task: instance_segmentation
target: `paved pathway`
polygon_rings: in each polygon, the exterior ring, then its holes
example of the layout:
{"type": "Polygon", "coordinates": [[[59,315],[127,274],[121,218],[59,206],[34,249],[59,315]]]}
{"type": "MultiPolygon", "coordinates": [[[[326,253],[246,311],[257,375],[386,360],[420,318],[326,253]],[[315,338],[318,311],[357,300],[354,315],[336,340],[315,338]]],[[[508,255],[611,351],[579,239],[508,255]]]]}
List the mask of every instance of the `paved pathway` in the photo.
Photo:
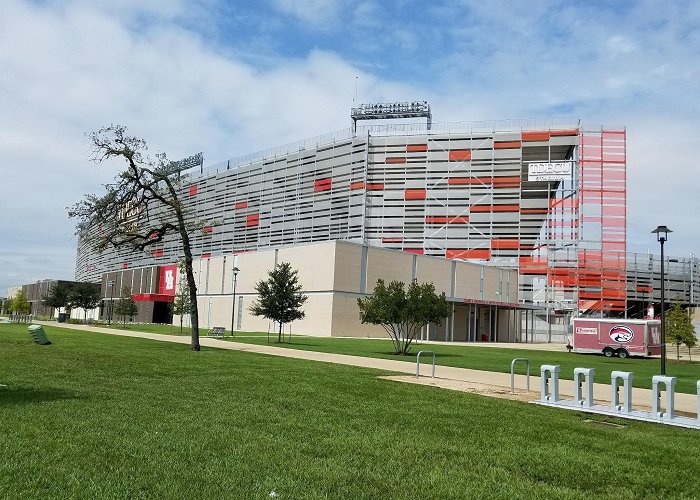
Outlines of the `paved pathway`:
{"type": "MultiPolygon", "coordinates": [[[[199,341],[202,346],[300,359],[378,369],[393,372],[415,375],[416,364],[412,362],[318,352],[263,345],[257,345],[226,341],[202,336],[199,341]]],[[[498,388],[502,394],[504,388],[510,389],[510,374],[444,366],[439,365],[438,356],[435,376],[438,380],[431,381],[430,385],[471,392],[474,385],[498,388]]],[[[113,335],[151,339],[151,340],[189,344],[190,337],[118,330],[88,325],[60,324],[53,322],[36,322],[51,326],[98,332],[113,335]]],[[[697,396],[693,394],[675,393],[675,407],[677,411],[695,415],[697,411],[697,396]]],[[[632,400],[634,408],[649,409],[652,403],[652,390],[634,387],[632,400]]],[[[611,402],[611,385],[594,383],[594,399],[601,402],[611,402]]],[[[530,379],[530,387],[532,391],[532,399],[539,398],[540,382],[538,367],[532,366],[533,375],[530,379]]],[[[560,395],[571,398],[574,392],[574,383],[570,380],[560,380],[560,395]]],[[[515,388],[524,390],[526,386],[526,377],[522,375],[515,375],[515,388]]],[[[421,368],[421,372],[426,375],[430,373],[429,357],[421,368]]],[[[519,349],[526,349],[532,344],[516,344],[519,349]]]]}

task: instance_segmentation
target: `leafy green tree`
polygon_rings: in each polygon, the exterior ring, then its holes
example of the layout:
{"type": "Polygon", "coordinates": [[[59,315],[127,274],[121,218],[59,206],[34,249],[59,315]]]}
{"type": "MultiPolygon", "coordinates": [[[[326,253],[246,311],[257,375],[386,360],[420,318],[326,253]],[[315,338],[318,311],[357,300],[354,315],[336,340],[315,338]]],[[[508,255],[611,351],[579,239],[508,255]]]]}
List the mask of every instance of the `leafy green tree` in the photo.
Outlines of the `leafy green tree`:
{"type": "Polygon", "coordinates": [[[674,302],[670,310],[665,313],[665,328],[666,340],[676,346],[677,350],[677,360],[680,360],[680,345],[695,342],[695,334],[694,327],[688,314],[682,308],[680,302],[674,302]]]}
{"type": "Polygon", "coordinates": [[[16,295],[11,299],[10,306],[10,311],[16,314],[29,314],[31,310],[31,306],[25,293],[21,288],[16,295]]]}
{"type": "Polygon", "coordinates": [[[689,353],[689,361],[692,362],[691,351],[691,349],[697,345],[697,338],[695,334],[693,328],[693,335],[690,336],[684,340],[684,343],[688,349],[689,353]]]}
{"type": "Polygon", "coordinates": [[[81,282],[73,287],[69,296],[69,303],[71,307],[84,308],[85,322],[87,322],[87,311],[98,306],[101,300],[101,291],[99,286],[95,284],[86,282],[81,282]]]}
{"type": "Polygon", "coordinates": [[[381,325],[389,335],[393,343],[396,354],[408,354],[412,343],[423,327],[430,323],[440,324],[451,312],[444,293],[436,294],[433,283],[419,284],[415,281],[411,282],[406,290],[403,282],[393,281],[386,286],[384,280],[379,279],[372,295],[358,300],[361,323],[381,325]]]}
{"type": "Polygon", "coordinates": [[[117,317],[121,317],[124,325],[126,324],[126,320],[128,317],[132,317],[138,314],[138,307],[131,295],[131,290],[129,286],[124,286],[121,291],[119,300],[115,303],[113,312],[117,317]]]}
{"type": "Polygon", "coordinates": [[[282,343],[282,333],[283,325],[305,317],[305,313],[300,309],[309,297],[300,293],[303,287],[298,281],[297,270],[292,270],[289,263],[282,262],[268,273],[269,279],[256,283],[255,288],[259,295],[258,300],[249,307],[249,311],[256,316],[262,316],[279,324],[278,343],[282,343]]]}
{"type": "MultiPolygon", "coordinates": [[[[192,310],[190,298],[190,293],[187,281],[181,279],[179,282],[178,287],[171,310],[172,314],[179,315],[180,319],[180,332],[182,335],[183,325],[183,316],[190,314],[192,310]]],[[[183,268],[180,268],[180,276],[183,277],[183,268]]]]}
{"type": "Polygon", "coordinates": [[[211,225],[211,221],[196,220],[181,200],[186,174],[181,174],[177,162],[168,161],[165,154],[158,154],[153,160],[144,153],[147,149],[145,141],[126,135],[126,126],[114,125],[90,134],[94,152],[93,160],[97,163],[113,159],[123,160],[127,167],[117,175],[115,183],[106,185],[106,193],[102,196],[86,195],[83,200],[69,209],[69,216],[78,219],[78,234],[99,251],[108,248],[130,247],[140,250],[159,244],[170,235],[175,235],[180,240],[184,254],[185,271],[190,295],[192,325],[191,332],[191,350],[200,351],[196,286],[192,264],[193,260],[190,233],[200,231],[204,227],[211,225]]]}
{"type": "Polygon", "coordinates": [[[61,309],[67,306],[69,302],[69,297],[71,289],[69,285],[66,283],[58,281],[52,286],[42,299],[42,304],[53,309],[58,309],[59,314],[61,313],[61,309]]]}

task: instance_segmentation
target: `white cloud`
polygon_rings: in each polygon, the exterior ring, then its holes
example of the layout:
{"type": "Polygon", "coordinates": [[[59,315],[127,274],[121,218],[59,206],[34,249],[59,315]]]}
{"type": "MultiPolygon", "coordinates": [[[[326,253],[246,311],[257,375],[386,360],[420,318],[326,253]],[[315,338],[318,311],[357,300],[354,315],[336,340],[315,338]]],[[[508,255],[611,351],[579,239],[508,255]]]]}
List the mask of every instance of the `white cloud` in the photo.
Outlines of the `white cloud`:
{"type": "Polygon", "coordinates": [[[323,29],[331,29],[338,22],[342,9],[347,2],[344,0],[273,0],[273,6],[281,12],[296,18],[300,21],[312,27],[323,29]]]}

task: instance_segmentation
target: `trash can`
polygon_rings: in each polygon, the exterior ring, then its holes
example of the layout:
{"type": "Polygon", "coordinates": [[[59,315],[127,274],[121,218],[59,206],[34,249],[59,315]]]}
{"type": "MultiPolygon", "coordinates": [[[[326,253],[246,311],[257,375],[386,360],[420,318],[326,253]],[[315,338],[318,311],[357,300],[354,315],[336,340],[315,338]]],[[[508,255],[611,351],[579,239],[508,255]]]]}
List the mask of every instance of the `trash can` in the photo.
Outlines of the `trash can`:
{"type": "Polygon", "coordinates": [[[43,326],[39,325],[32,325],[27,328],[30,334],[33,342],[42,345],[46,345],[51,344],[46,335],[44,329],[43,331],[43,326]]]}
{"type": "Polygon", "coordinates": [[[69,317],[69,314],[65,313],[59,313],[58,316],[58,322],[61,323],[65,323],[67,318],[69,317]]]}

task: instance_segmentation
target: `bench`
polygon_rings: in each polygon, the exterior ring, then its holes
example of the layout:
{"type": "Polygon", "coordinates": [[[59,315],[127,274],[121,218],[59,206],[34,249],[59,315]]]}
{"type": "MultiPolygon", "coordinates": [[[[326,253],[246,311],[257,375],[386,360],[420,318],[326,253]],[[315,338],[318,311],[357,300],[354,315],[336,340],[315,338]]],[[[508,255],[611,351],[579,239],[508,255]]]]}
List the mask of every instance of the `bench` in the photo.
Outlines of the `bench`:
{"type": "Polygon", "coordinates": [[[209,332],[209,336],[216,337],[218,336],[223,337],[225,332],[225,327],[212,327],[209,332]]]}

